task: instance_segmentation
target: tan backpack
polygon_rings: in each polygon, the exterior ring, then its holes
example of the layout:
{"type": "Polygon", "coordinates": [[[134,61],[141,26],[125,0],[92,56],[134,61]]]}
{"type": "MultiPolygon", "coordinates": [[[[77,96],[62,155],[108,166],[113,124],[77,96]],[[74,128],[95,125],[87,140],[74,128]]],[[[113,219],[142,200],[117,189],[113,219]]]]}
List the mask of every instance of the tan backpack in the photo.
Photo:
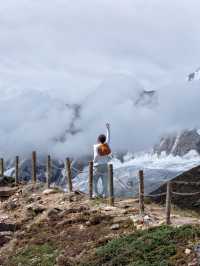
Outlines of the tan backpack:
{"type": "Polygon", "coordinates": [[[106,156],[111,154],[111,150],[108,144],[106,143],[102,144],[98,147],[98,154],[101,156],[106,156]]]}

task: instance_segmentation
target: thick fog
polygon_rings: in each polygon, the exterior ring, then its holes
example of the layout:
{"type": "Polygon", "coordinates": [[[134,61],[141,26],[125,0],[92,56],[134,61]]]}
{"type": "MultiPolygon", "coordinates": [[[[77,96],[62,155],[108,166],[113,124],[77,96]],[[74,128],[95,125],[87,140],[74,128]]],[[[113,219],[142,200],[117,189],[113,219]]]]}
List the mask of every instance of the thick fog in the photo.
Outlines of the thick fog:
{"type": "Polygon", "coordinates": [[[96,140],[97,136],[105,131],[104,125],[108,120],[111,124],[112,136],[112,147],[114,151],[123,150],[137,151],[150,148],[162,134],[186,128],[200,127],[199,115],[200,111],[200,81],[186,82],[187,75],[200,66],[200,2],[196,0],[170,0],[166,1],[154,0],[65,0],[8,0],[2,2],[0,6],[0,150],[1,156],[28,155],[31,150],[35,149],[42,154],[50,153],[61,158],[68,155],[78,155],[92,153],[92,145],[96,140]],[[159,95],[159,104],[151,108],[133,105],[142,90],[157,90],[159,95]],[[80,110],[74,112],[74,104],[82,105],[80,110]]]}

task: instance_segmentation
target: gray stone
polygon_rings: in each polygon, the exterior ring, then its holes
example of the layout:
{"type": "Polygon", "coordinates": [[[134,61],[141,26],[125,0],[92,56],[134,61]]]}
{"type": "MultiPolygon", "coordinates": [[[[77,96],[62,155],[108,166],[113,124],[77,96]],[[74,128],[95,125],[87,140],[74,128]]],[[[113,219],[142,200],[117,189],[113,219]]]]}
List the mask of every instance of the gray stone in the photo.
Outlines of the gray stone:
{"type": "Polygon", "coordinates": [[[112,230],[119,230],[120,229],[120,225],[118,224],[114,224],[109,228],[112,230]]]}
{"type": "Polygon", "coordinates": [[[48,210],[47,214],[48,218],[53,219],[57,218],[59,216],[60,217],[61,210],[57,208],[53,208],[49,210],[48,210]]]}
{"type": "Polygon", "coordinates": [[[26,208],[28,213],[32,214],[37,215],[41,213],[46,209],[43,205],[35,204],[31,204],[26,207],[28,208],[26,208]]]}
{"type": "Polygon", "coordinates": [[[89,226],[91,225],[91,222],[90,221],[86,221],[86,225],[89,226]]]}
{"type": "Polygon", "coordinates": [[[6,204],[5,202],[4,208],[8,210],[12,210],[11,211],[16,209],[18,207],[18,203],[15,201],[12,200],[8,201],[6,204]]]}
{"type": "Polygon", "coordinates": [[[43,192],[44,196],[45,195],[53,194],[58,192],[58,190],[54,189],[45,189],[43,192]]]}

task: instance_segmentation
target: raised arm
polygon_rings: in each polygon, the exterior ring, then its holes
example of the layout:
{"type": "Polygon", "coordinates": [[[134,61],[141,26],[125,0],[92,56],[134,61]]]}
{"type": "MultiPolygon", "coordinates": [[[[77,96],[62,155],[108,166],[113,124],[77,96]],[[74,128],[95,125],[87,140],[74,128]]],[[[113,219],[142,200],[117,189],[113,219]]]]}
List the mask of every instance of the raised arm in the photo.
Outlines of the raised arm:
{"type": "Polygon", "coordinates": [[[110,141],[110,124],[108,123],[106,123],[107,132],[106,135],[106,141],[109,145],[110,141]]]}

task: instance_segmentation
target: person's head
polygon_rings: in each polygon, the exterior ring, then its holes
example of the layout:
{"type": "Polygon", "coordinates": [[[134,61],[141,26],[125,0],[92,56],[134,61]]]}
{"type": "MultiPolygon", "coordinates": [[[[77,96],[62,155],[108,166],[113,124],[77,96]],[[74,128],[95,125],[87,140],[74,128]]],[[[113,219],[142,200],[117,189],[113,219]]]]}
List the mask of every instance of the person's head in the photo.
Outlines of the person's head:
{"type": "Polygon", "coordinates": [[[106,136],[104,134],[100,134],[102,135],[99,135],[98,140],[97,138],[98,143],[104,144],[106,141],[106,136]]]}

